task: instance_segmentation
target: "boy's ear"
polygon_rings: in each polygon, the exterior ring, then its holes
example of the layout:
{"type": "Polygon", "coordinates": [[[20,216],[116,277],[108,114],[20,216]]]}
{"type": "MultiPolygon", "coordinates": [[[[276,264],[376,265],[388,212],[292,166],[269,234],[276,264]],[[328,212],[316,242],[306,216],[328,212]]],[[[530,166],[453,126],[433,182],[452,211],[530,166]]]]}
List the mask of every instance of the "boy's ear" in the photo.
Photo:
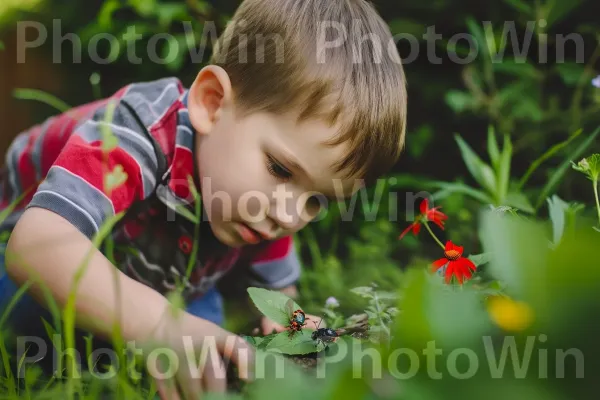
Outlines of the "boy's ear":
{"type": "Polygon", "coordinates": [[[188,108],[190,120],[192,125],[197,132],[201,134],[209,134],[220,117],[224,108],[231,104],[232,93],[231,82],[228,75],[225,70],[218,66],[210,65],[202,69],[197,76],[189,91],[188,102],[188,108]]]}

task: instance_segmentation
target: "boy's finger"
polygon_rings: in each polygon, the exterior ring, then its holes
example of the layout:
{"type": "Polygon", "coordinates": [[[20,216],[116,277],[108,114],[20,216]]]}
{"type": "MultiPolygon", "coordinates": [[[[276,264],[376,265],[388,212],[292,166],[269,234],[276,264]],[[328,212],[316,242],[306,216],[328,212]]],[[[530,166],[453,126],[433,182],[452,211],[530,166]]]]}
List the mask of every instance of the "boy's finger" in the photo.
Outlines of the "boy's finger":
{"type": "Polygon", "coordinates": [[[225,393],[227,388],[227,374],[226,369],[222,360],[220,357],[210,357],[203,371],[203,377],[204,388],[207,392],[216,393],[225,393]]]}
{"type": "Polygon", "coordinates": [[[218,341],[219,351],[225,357],[232,361],[237,365],[240,379],[247,381],[254,379],[252,377],[254,365],[254,350],[246,341],[239,336],[235,335],[229,333],[229,334],[222,336],[218,341]]]}
{"type": "Polygon", "coordinates": [[[202,385],[202,380],[197,378],[193,378],[187,371],[182,371],[177,377],[179,385],[184,395],[184,400],[201,399],[203,390],[202,385]]]}
{"type": "Polygon", "coordinates": [[[174,380],[170,380],[154,379],[156,383],[158,393],[161,400],[181,400],[174,380]]]}

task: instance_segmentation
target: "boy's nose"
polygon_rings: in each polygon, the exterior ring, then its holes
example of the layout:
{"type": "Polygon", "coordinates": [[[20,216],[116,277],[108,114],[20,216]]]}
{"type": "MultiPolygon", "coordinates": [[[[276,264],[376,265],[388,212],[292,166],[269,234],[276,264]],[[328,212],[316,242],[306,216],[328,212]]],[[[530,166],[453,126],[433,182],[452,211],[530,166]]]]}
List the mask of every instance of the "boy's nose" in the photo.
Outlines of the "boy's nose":
{"type": "Polygon", "coordinates": [[[315,208],[315,202],[311,195],[300,193],[285,201],[278,201],[273,204],[268,211],[268,217],[273,220],[276,225],[281,229],[287,231],[293,231],[298,229],[305,225],[317,216],[320,209],[318,205],[315,208]]]}

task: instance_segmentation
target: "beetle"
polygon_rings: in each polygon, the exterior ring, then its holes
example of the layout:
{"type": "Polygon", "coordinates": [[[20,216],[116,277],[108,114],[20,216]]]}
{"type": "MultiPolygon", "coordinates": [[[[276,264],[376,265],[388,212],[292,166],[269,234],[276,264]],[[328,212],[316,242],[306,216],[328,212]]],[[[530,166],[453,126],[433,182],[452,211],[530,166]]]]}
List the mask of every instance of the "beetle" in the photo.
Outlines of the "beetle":
{"type": "Polygon", "coordinates": [[[289,299],[286,303],[286,309],[288,312],[289,319],[289,323],[288,327],[290,331],[289,337],[293,336],[296,332],[300,332],[305,325],[306,327],[308,319],[303,310],[299,309],[294,310],[294,303],[292,299],[289,299]]]}

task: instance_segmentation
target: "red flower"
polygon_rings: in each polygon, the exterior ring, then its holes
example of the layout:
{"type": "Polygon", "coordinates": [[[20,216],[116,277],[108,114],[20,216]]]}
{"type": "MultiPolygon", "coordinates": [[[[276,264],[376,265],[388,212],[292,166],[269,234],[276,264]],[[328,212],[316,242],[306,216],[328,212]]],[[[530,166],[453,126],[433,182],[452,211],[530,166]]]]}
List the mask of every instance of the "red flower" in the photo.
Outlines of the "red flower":
{"type": "Polygon", "coordinates": [[[424,219],[432,222],[439,226],[443,231],[444,227],[444,221],[448,218],[445,214],[437,210],[441,207],[436,207],[432,209],[429,208],[428,199],[423,199],[420,205],[420,209],[421,215],[418,216],[415,221],[404,230],[399,237],[401,240],[411,229],[415,237],[420,231],[421,225],[424,219]]]}
{"type": "Polygon", "coordinates": [[[458,246],[449,241],[448,240],[445,246],[444,257],[433,262],[433,270],[434,272],[445,266],[446,266],[445,273],[445,282],[449,284],[453,275],[455,276],[460,284],[472,277],[472,273],[471,270],[475,271],[476,267],[474,263],[467,258],[462,258],[463,250],[463,246],[458,246]]]}

